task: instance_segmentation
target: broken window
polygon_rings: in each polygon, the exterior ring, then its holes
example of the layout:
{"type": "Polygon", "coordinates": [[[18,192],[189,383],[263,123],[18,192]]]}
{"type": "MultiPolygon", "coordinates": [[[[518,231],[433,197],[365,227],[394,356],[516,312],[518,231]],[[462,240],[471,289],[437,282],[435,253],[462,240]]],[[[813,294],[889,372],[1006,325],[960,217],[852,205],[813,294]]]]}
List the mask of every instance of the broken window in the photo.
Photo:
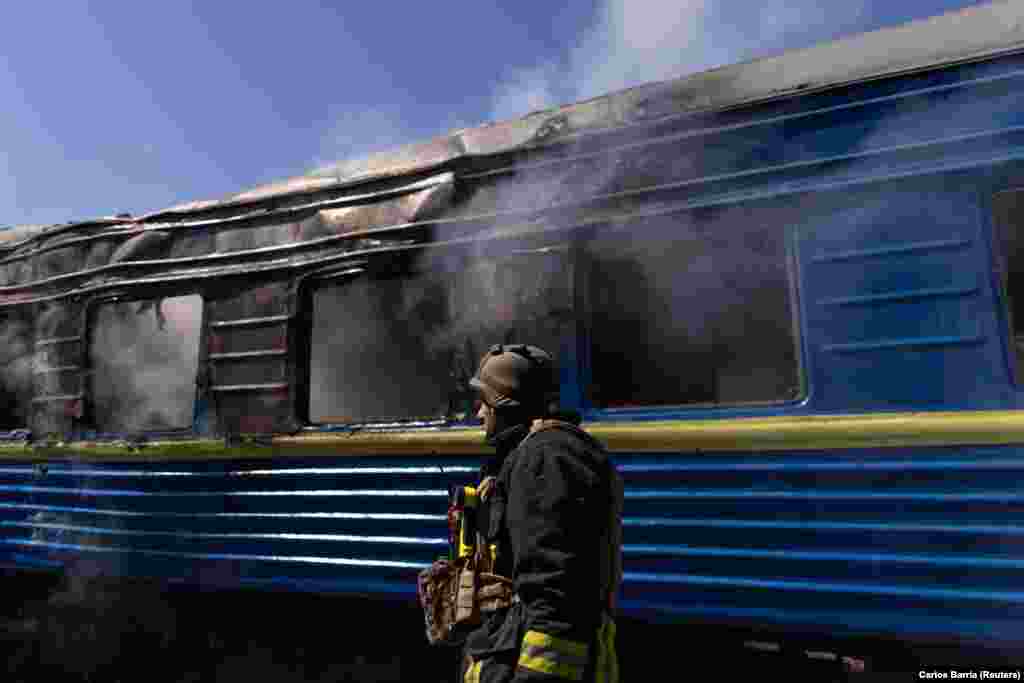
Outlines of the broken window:
{"type": "Polygon", "coordinates": [[[159,299],[108,303],[98,306],[90,332],[90,347],[92,398],[92,411],[96,427],[105,432],[159,431],[191,428],[193,417],[203,300],[197,294],[159,299]]]}
{"type": "Polygon", "coordinates": [[[31,403],[33,382],[31,346],[31,327],[28,320],[12,313],[0,315],[0,431],[7,431],[26,427],[31,403]]]}
{"type": "Polygon", "coordinates": [[[994,203],[997,243],[997,257],[996,261],[1004,297],[1008,307],[1007,313],[1012,355],[1014,359],[1015,377],[1018,384],[1024,383],[1024,230],[1020,229],[1024,221],[1024,190],[1012,190],[996,195],[994,203]]]}
{"type": "Polygon", "coordinates": [[[767,222],[754,211],[736,208],[647,218],[609,228],[597,234],[586,246],[589,264],[587,288],[591,377],[588,399],[598,408],[773,402],[797,398],[800,393],[799,364],[784,226],[767,222]]]}
{"type": "Polygon", "coordinates": [[[464,419],[470,417],[475,396],[468,385],[481,355],[494,343],[526,343],[539,345],[557,357],[571,312],[571,271],[565,250],[552,249],[517,252],[477,259],[466,255],[425,256],[401,274],[364,273],[348,280],[324,283],[313,292],[313,321],[310,361],[310,420],[319,423],[382,422],[396,420],[464,419]]]}

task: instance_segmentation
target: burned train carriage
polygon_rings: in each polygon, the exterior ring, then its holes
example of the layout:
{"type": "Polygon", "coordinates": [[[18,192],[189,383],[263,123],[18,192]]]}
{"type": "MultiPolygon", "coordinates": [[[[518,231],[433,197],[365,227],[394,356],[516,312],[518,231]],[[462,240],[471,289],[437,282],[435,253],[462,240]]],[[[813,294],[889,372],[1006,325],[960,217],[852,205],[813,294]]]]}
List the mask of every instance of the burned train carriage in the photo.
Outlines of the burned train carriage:
{"type": "Polygon", "coordinates": [[[626,481],[623,614],[657,622],[720,623],[909,639],[1004,641],[1018,639],[1024,613],[1022,463],[1022,243],[1017,226],[1024,218],[1024,24],[1016,6],[997,4],[480,127],[217,201],[192,203],[148,215],[4,232],[0,265],[3,461],[0,465],[0,551],[7,565],[69,567],[83,559],[106,562],[119,573],[229,586],[272,586],[413,600],[415,573],[445,551],[447,486],[472,482],[485,451],[466,385],[481,352],[493,342],[526,341],[554,351],[561,365],[562,404],[585,415],[584,426],[609,445],[626,481]]]}

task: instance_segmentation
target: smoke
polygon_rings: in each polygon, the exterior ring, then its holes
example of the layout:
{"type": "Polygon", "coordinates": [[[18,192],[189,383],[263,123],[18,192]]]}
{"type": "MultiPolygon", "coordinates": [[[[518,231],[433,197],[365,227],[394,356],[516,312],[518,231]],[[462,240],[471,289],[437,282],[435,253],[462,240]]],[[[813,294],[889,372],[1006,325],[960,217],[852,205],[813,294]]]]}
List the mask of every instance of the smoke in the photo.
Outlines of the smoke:
{"type": "Polygon", "coordinates": [[[367,109],[347,111],[336,116],[331,125],[321,138],[319,154],[313,161],[315,167],[323,166],[343,160],[357,159],[379,153],[409,142],[408,127],[397,113],[382,107],[375,109],[367,109]]]}
{"type": "Polygon", "coordinates": [[[492,110],[494,118],[499,120],[506,119],[549,107],[559,99],[561,83],[565,76],[554,63],[546,63],[535,67],[516,69],[506,75],[504,80],[495,87],[492,97],[492,110]]]}
{"type": "MultiPolygon", "coordinates": [[[[608,301],[595,353],[606,368],[633,368],[631,373],[606,372],[601,394],[611,402],[670,403],[791,398],[796,381],[792,331],[786,327],[788,291],[778,240],[757,236],[755,248],[740,230],[723,244],[708,246],[695,239],[689,252],[660,243],[630,250],[615,242],[619,258],[602,263],[608,301]],[[682,369],[680,376],[665,376],[663,348],[684,347],[669,364],[682,369]],[[628,352],[645,339],[648,363],[638,363],[628,352]],[[761,353],[750,354],[751,329],[761,330],[761,353]],[[752,355],[770,368],[757,379],[750,365],[752,355]],[[668,255],[688,260],[689,271],[682,276],[668,255]],[[691,320],[690,330],[672,322],[691,320]]],[[[463,394],[481,353],[493,342],[525,342],[541,345],[558,357],[561,333],[573,314],[567,296],[573,287],[551,275],[569,273],[569,263],[535,254],[513,258],[478,251],[456,272],[438,261],[418,264],[430,275],[410,280],[394,301],[334,308],[376,339],[390,340],[367,345],[326,332],[314,337],[313,404],[322,406],[314,413],[345,418],[435,416],[442,410],[438,382],[446,384],[456,396],[463,394]],[[401,373],[401,392],[392,378],[366,379],[365,367],[392,368],[398,358],[414,359],[418,372],[401,373]]],[[[600,5],[592,23],[561,59],[511,67],[491,93],[492,118],[502,120],[652,81],[668,79],[730,63],[821,34],[827,16],[814,2],[770,3],[751,13],[749,7],[692,1],[679,4],[609,0],[600,5]]],[[[568,200],[605,192],[620,179],[615,159],[597,165],[581,164],[550,177],[510,177],[469,199],[470,205],[497,211],[541,209],[568,200]]],[[[340,121],[338,134],[390,144],[399,142],[400,121],[373,115],[368,128],[381,134],[366,136],[367,118],[340,121]]],[[[855,3],[827,15],[833,33],[858,28],[864,5],[855,3]]],[[[371,288],[349,286],[350,295],[367,304],[371,288]]],[[[347,157],[355,148],[341,144],[347,157]]]]}
{"type": "Polygon", "coordinates": [[[527,343],[544,348],[558,361],[561,355],[560,343],[565,336],[565,325],[571,305],[571,265],[564,252],[553,250],[513,252],[508,248],[499,254],[472,253],[454,272],[439,269],[427,259],[424,265],[440,281],[445,282],[445,325],[425,328],[424,345],[438,364],[448,369],[456,417],[467,411],[475,397],[468,384],[482,355],[491,344],[527,343]]]}
{"type": "Polygon", "coordinates": [[[416,122],[392,107],[381,106],[374,108],[360,108],[344,111],[336,115],[320,139],[318,153],[311,162],[314,172],[322,172],[326,169],[332,169],[339,175],[345,175],[346,168],[363,169],[367,160],[377,155],[386,155],[397,148],[411,144],[425,142],[437,135],[447,135],[450,131],[470,126],[467,120],[456,110],[451,111],[445,119],[431,123],[416,122]]]}
{"type": "MultiPolygon", "coordinates": [[[[689,0],[674,4],[647,1],[603,0],[589,25],[557,60],[513,65],[492,91],[491,107],[494,118],[505,119],[564,102],[576,101],[644,83],[682,76],[791,47],[820,41],[867,27],[866,2],[854,2],[824,10],[811,0],[749,4],[689,0]]],[[[96,360],[97,413],[123,429],[190,424],[198,321],[198,298],[192,325],[183,319],[169,324],[170,334],[158,324],[160,311],[171,319],[179,313],[171,299],[160,308],[152,308],[144,329],[141,315],[123,311],[91,343],[96,360]],[[152,343],[139,341],[150,336],[152,343]]],[[[453,373],[462,378],[475,361],[467,360],[494,341],[535,341],[547,332],[511,328],[499,302],[511,296],[508,283],[496,284],[496,274],[481,258],[465,270],[456,292],[470,292],[479,299],[454,306],[443,331],[423,330],[429,339],[411,335],[435,356],[456,355],[464,359],[448,364],[461,367],[453,373]]],[[[321,140],[316,165],[380,153],[416,138],[412,124],[401,112],[382,108],[352,110],[338,115],[321,140]]],[[[540,209],[568,198],[598,193],[618,181],[614,158],[593,167],[581,166],[547,182],[507,180],[499,184],[491,209],[540,209]]],[[[339,366],[342,343],[324,342],[331,356],[318,359],[313,368],[339,366]]],[[[314,393],[329,395],[334,387],[319,370],[313,372],[314,393]]],[[[376,407],[328,405],[324,418],[354,408],[356,413],[377,413],[376,407]]],[[[371,348],[383,360],[401,356],[398,347],[387,353],[379,346],[371,348]]],[[[355,354],[347,381],[351,387],[360,368],[355,354]]],[[[348,318],[372,320],[371,311],[348,318]]],[[[399,339],[394,333],[380,334],[382,338],[399,339]]],[[[441,400],[436,394],[427,400],[432,405],[441,400]]],[[[378,390],[366,385],[364,394],[378,390]]]]}
{"type": "Polygon", "coordinates": [[[475,255],[441,256],[429,252],[400,277],[375,277],[367,274],[354,281],[321,288],[314,296],[314,317],[311,356],[311,417],[314,422],[352,422],[420,418],[467,417],[474,397],[468,383],[484,350],[493,343],[527,342],[541,346],[556,355],[570,301],[569,273],[563,255],[553,252],[506,255],[499,258],[481,258],[475,255]]]}
{"type": "Polygon", "coordinates": [[[824,6],[811,0],[777,0],[753,4],[742,2],[713,3],[701,0],[670,3],[648,0],[606,0],[599,5],[592,24],[569,50],[567,59],[511,68],[494,91],[491,110],[496,120],[517,117],[536,110],[586,99],[649,82],[676,78],[794,47],[801,47],[867,28],[869,17],[866,0],[824,6]]]}
{"type": "MultiPolygon", "coordinates": [[[[201,296],[193,295],[171,298],[103,304],[92,324],[90,343],[93,417],[101,431],[116,432],[188,428],[192,425],[202,308],[201,296]]],[[[28,428],[32,421],[30,411],[33,396],[75,394],[79,392],[77,360],[56,354],[57,346],[32,349],[33,326],[27,318],[10,313],[0,317],[0,431],[28,428]]],[[[38,316],[38,324],[45,329],[67,322],[67,317],[61,308],[38,316]]],[[[42,336],[59,336],[51,330],[42,336]]]]}
{"type": "Polygon", "coordinates": [[[101,306],[94,322],[91,345],[95,419],[102,431],[126,432],[148,429],[154,430],[186,428],[192,426],[201,319],[202,301],[198,294],[155,300],[111,303],[101,306]]]}
{"type": "Polygon", "coordinates": [[[591,401],[603,407],[762,402],[796,398],[799,386],[785,250],[785,224],[771,219],[756,220],[756,213],[743,208],[729,207],[695,215],[679,214],[633,222],[619,230],[607,230],[585,245],[591,262],[587,287],[592,368],[591,401]]]}
{"type": "Polygon", "coordinates": [[[370,281],[366,276],[354,281],[320,289],[314,295],[313,341],[310,361],[312,366],[310,403],[311,417],[314,422],[341,422],[380,421],[398,418],[438,418],[444,416],[447,384],[444,380],[444,373],[426,360],[422,345],[416,337],[415,322],[395,313],[400,303],[414,293],[428,305],[436,296],[427,283],[411,278],[391,278],[370,281]]]}
{"type": "MultiPolygon", "coordinates": [[[[116,579],[81,558],[73,568],[66,568],[55,585],[48,586],[46,594],[34,589],[44,584],[25,580],[16,615],[5,620],[5,632],[8,636],[5,651],[5,680],[113,681],[152,677],[153,671],[185,673],[182,669],[199,657],[193,648],[186,657],[180,648],[182,636],[178,606],[166,598],[159,585],[152,581],[116,579]]],[[[54,515],[45,521],[66,522],[66,515],[54,515]]],[[[51,534],[45,534],[45,540],[51,540],[51,534]]]]}
{"type": "MultiPolygon", "coordinates": [[[[590,336],[593,378],[591,400],[605,406],[756,402],[795,398],[800,388],[781,226],[737,208],[695,217],[680,216],[628,225],[620,235],[608,234],[587,246],[593,266],[586,292],[591,304],[590,336]],[[648,239],[634,240],[639,230],[649,231],[648,239]]],[[[678,4],[638,0],[603,0],[592,22],[562,60],[512,67],[493,92],[492,117],[506,119],[648,83],[668,80],[869,29],[866,1],[824,8],[812,0],[774,1],[756,4],[687,0],[678,4]]],[[[657,183],[674,174],[692,175],[707,164],[702,149],[656,151],[653,157],[606,158],[596,167],[583,162],[557,176],[510,179],[493,191],[498,210],[537,209],[569,199],[616,191],[625,180],[630,187],[657,183]],[[630,176],[624,179],[620,166],[631,167],[630,176]]]]}
{"type": "Polygon", "coordinates": [[[31,346],[30,348],[31,328],[28,322],[13,316],[2,316],[0,320],[0,430],[26,428],[33,384],[31,346]]]}

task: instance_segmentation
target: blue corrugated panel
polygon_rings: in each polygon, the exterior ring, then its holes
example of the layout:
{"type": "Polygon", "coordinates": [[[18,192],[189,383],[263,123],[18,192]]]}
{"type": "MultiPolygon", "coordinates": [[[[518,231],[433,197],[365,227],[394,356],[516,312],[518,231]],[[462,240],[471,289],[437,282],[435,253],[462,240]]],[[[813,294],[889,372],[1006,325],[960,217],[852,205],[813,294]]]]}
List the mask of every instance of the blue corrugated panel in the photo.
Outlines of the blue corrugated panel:
{"type": "MultiPolygon", "coordinates": [[[[901,636],[1017,639],[1024,612],[1024,495],[1019,491],[1024,468],[1018,449],[976,449],[967,453],[923,448],[882,454],[866,452],[716,456],[624,456],[617,459],[626,482],[624,611],[651,620],[702,619],[821,627],[833,632],[887,633],[901,636]]],[[[473,481],[476,462],[451,460],[346,458],[303,463],[277,461],[244,468],[223,466],[197,471],[186,465],[52,467],[42,478],[29,466],[0,468],[0,525],[7,560],[17,563],[86,562],[95,570],[223,586],[278,585],[300,590],[376,594],[412,602],[416,572],[446,551],[446,489],[449,484],[473,481]]]]}
{"type": "Polygon", "coordinates": [[[53,465],[43,477],[31,466],[0,467],[0,527],[8,553],[71,561],[82,556],[119,573],[152,575],[217,584],[236,585],[241,582],[322,582],[325,588],[344,591],[405,592],[414,587],[414,571],[447,552],[446,512],[448,483],[473,480],[474,464],[346,458],[326,464],[321,459],[307,467],[293,461],[253,465],[176,463],[151,466],[53,465]]]}

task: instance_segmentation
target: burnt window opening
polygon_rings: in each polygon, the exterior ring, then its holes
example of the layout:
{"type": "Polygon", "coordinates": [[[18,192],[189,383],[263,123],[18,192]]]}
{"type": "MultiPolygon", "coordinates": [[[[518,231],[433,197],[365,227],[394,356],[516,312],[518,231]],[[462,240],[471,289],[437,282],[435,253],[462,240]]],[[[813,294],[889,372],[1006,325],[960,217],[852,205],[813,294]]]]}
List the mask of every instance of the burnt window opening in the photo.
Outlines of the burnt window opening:
{"type": "Polygon", "coordinates": [[[1024,189],[1016,189],[997,194],[994,199],[994,206],[996,241],[996,263],[1004,299],[1007,305],[1008,328],[1014,368],[1013,373],[1017,384],[1024,384],[1024,189]]]}
{"type": "Polygon", "coordinates": [[[587,399],[596,408],[652,407],[773,403],[799,398],[802,392],[793,299],[784,226],[769,223],[751,209],[729,209],[691,214],[648,218],[604,230],[586,244],[588,267],[586,280],[591,376],[587,399]]]}
{"type": "Polygon", "coordinates": [[[26,428],[29,420],[33,390],[33,367],[31,335],[33,328],[27,319],[14,314],[1,314],[0,319],[0,432],[26,428]]]}
{"type": "Polygon", "coordinates": [[[94,425],[102,432],[121,433],[125,432],[179,430],[192,428],[203,304],[200,295],[187,295],[160,299],[123,301],[102,304],[97,307],[90,330],[89,349],[91,368],[91,408],[94,425]]]}
{"type": "Polygon", "coordinates": [[[572,274],[567,250],[557,249],[511,251],[479,259],[465,255],[420,254],[416,262],[399,273],[367,272],[348,280],[325,282],[313,290],[309,380],[309,418],[312,423],[357,423],[423,420],[472,420],[475,395],[468,384],[483,353],[494,343],[529,343],[547,349],[557,360],[571,320],[572,274]]]}

